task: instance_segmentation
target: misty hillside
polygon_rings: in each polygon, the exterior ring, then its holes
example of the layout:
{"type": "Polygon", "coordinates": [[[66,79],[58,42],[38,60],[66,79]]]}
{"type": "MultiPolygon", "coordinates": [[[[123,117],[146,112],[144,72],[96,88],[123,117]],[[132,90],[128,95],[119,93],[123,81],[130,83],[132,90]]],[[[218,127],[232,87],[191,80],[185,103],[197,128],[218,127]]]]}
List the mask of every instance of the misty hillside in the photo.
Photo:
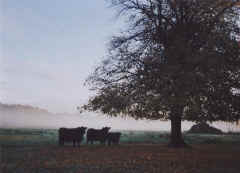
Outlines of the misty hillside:
{"type": "Polygon", "coordinates": [[[31,106],[29,105],[13,104],[6,104],[0,103],[0,112],[16,112],[29,113],[46,114],[50,114],[47,110],[36,107],[31,106]]]}
{"type": "MultiPolygon", "coordinates": [[[[73,114],[67,113],[61,113],[55,114],[48,111],[40,108],[27,105],[15,104],[6,104],[0,103],[0,128],[51,128],[70,127],[74,127],[85,126],[91,128],[100,128],[104,126],[112,127],[112,129],[137,130],[158,130],[170,131],[170,122],[168,121],[163,122],[159,120],[154,121],[146,120],[135,120],[131,118],[127,118],[115,117],[111,118],[105,115],[87,112],[81,113],[83,114],[77,113],[73,114]]],[[[237,127],[230,124],[226,126],[226,124],[220,123],[212,123],[213,126],[225,131],[240,131],[239,126],[237,127]]],[[[184,131],[189,130],[194,123],[185,121],[182,124],[182,130],[184,131]]]]}
{"type": "Polygon", "coordinates": [[[131,118],[122,118],[118,117],[110,118],[105,115],[101,115],[93,113],[85,112],[81,114],[79,113],[72,114],[68,113],[51,113],[46,110],[31,106],[27,105],[15,104],[6,104],[0,103],[0,128],[50,128],[71,127],[75,127],[84,126],[92,128],[100,128],[106,126],[112,127],[112,129],[119,129],[142,130],[169,130],[170,126],[170,122],[165,122],[144,120],[138,121],[131,118]]]}

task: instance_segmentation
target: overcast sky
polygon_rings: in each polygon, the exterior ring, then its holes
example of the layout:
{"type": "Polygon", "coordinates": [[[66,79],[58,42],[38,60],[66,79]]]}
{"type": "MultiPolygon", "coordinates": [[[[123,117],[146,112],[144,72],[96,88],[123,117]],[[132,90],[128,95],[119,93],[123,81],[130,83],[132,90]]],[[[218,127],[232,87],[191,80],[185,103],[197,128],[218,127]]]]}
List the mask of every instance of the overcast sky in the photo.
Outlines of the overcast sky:
{"type": "Polygon", "coordinates": [[[122,25],[120,20],[116,20],[114,11],[105,0],[90,0],[86,1],[74,0],[4,0],[0,0],[1,4],[0,15],[0,43],[1,47],[0,88],[0,101],[4,103],[23,104],[28,104],[45,108],[52,112],[75,112],[77,105],[85,103],[90,94],[87,87],[83,86],[84,81],[104,55],[106,54],[107,44],[111,36],[119,32],[122,25]]]}

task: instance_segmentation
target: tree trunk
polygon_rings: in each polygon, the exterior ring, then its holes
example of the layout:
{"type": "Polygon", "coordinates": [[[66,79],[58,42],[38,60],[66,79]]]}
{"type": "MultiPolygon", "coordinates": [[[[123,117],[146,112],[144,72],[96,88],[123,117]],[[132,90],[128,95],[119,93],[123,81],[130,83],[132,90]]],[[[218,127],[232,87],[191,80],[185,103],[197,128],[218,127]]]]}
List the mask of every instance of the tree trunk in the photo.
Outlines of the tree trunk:
{"type": "Polygon", "coordinates": [[[171,147],[178,148],[182,147],[186,147],[187,146],[182,137],[181,124],[181,118],[183,110],[182,106],[177,106],[172,109],[171,118],[171,133],[170,142],[168,146],[171,147]]]}

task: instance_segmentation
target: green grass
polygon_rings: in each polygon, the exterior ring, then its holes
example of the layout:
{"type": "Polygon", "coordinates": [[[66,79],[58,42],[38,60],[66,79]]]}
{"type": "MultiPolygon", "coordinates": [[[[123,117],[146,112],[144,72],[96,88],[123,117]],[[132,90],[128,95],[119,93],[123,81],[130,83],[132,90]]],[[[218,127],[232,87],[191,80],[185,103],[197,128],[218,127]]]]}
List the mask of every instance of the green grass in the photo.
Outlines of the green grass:
{"type": "MultiPolygon", "coordinates": [[[[0,158],[2,158],[3,164],[2,168],[9,173],[25,173],[29,172],[34,173],[51,173],[53,172],[76,173],[80,170],[85,170],[82,172],[98,172],[100,162],[105,160],[95,158],[104,156],[103,159],[111,157],[108,165],[103,164],[102,172],[106,172],[111,168],[110,172],[114,172],[116,166],[120,172],[131,172],[131,168],[122,168],[122,165],[132,161],[132,157],[141,163],[147,170],[152,169],[150,172],[154,172],[154,169],[161,169],[158,163],[163,165],[166,163],[167,166],[162,169],[167,173],[177,172],[174,167],[170,169],[168,165],[169,159],[172,165],[172,160],[185,161],[175,168],[186,173],[193,173],[190,171],[184,169],[190,167],[195,169],[195,164],[201,166],[192,172],[196,173],[199,168],[199,173],[203,172],[208,173],[225,173],[221,166],[235,154],[235,158],[228,163],[230,168],[227,170],[231,173],[230,167],[233,167],[232,173],[235,173],[238,165],[238,157],[240,154],[239,146],[240,142],[240,135],[236,134],[217,135],[201,134],[193,134],[183,133],[184,139],[187,143],[193,146],[193,150],[180,151],[166,148],[166,144],[168,143],[170,134],[168,132],[146,131],[122,131],[121,141],[119,146],[105,147],[99,144],[91,145],[86,145],[85,139],[80,148],[68,146],[64,147],[58,147],[58,129],[0,129],[0,158]],[[96,167],[88,166],[93,160],[96,167]],[[146,155],[146,160],[141,160],[143,155],[146,155]],[[111,159],[116,159],[113,166],[111,159]],[[209,167],[214,168],[209,172],[209,167]],[[177,159],[180,155],[182,159],[177,159]],[[192,158],[196,156],[195,161],[192,158]],[[160,158],[160,161],[155,160],[160,158]],[[215,164],[215,159],[218,159],[215,164]],[[207,165],[210,164],[217,166],[207,165]],[[202,155],[199,159],[199,155],[202,155]],[[217,168],[221,167],[221,170],[217,168]]],[[[141,169],[136,172],[141,172],[141,169]]],[[[137,169],[139,167],[135,165],[137,169]]]]}
{"type": "Polygon", "coordinates": [[[58,137],[57,132],[57,130],[47,129],[0,129],[0,145],[32,145],[37,144],[35,145],[50,144],[57,144],[58,137]]]}
{"type": "MultiPolygon", "coordinates": [[[[0,129],[0,145],[58,145],[58,129],[0,129]]],[[[122,135],[119,143],[143,143],[156,144],[160,143],[164,144],[168,143],[170,134],[169,132],[159,131],[128,131],[124,130],[126,131],[121,131],[122,135]]],[[[197,134],[183,133],[184,140],[189,144],[208,144],[233,143],[240,143],[240,134],[236,133],[232,134],[230,133],[222,135],[197,134]]],[[[86,144],[86,140],[84,137],[83,145],[86,144]]]]}
{"type": "Polygon", "coordinates": [[[28,146],[6,146],[2,147],[2,155],[3,161],[2,168],[3,172],[12,173],[76,173],[80,172],[91,173],[147,173],[145,172],[152,173],[175,173],[179,172],[190,173],[238,173],[240,168],[239,165],[239,156],[240,152],[239,145],[229,144],[224,144],[220,145],[212,144],[208,145],[204,144],[198,145],[193,145],[195,149],[178,149],[168,148],[164,145],[159,144],[149,145],[122,144],[118,146],[106,147],[98,145],[90,146],[85,145],[79,148],[77,147],[65,147],[36,145],[28,146]]]}

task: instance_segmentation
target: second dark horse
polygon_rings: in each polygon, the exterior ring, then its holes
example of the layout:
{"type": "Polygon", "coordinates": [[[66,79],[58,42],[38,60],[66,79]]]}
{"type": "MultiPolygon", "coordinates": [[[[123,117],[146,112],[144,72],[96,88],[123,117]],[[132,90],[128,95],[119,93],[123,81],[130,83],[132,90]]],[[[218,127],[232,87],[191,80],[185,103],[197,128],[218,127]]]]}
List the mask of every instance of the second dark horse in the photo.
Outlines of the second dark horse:
{"type": "Polygon", "coordinates": [[[65,142],[73,142],[73,146],[75,146],[75,144],[79,145],[80,146],[81,141],[82,143],[83,137],[87,128],[85,127],[79,127],[77,128],[60,128],[59,131],[59,145],[64,145],[65,142]]]}
{"type": "Polygon", "coordinates": [[[104,127],[101,129],[89,129],[87,132],[87,145],[89,141],[90,142],[91,142],[92,145],[94,141],[98,141],[102,144],[105,144],[106,141],[108,136],[108,133],[110,129],[110,127],[104,127]]]}

